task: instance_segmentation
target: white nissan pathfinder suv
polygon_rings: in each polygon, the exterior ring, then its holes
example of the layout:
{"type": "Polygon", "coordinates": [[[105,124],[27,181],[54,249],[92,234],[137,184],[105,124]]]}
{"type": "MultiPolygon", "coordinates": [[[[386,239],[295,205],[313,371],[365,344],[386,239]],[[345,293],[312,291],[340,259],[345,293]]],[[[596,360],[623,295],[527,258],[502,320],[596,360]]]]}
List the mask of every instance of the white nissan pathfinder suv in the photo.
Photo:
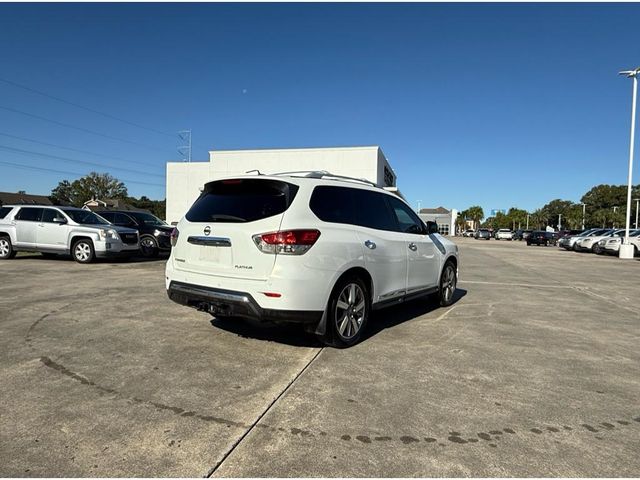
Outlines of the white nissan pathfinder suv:
{"type": "Polygon", "coordinates": [[[426,226],[409,206],[397,196],[364,181],[320,172],[294,172],[286,174],[241,176],[206,183],[201,195],[172,232],[172,251],[166,267],[166,286],[169,297],[175,302],[202,310],[217,317],[246,317],[278,323],[303,322],[328,345],[343,347],[357,343],[373,310],[421,296],[437,295],[442,306],[453,303],[458,271],[458,250],[455,244],[439,235],[435,223],[426,226]]]}

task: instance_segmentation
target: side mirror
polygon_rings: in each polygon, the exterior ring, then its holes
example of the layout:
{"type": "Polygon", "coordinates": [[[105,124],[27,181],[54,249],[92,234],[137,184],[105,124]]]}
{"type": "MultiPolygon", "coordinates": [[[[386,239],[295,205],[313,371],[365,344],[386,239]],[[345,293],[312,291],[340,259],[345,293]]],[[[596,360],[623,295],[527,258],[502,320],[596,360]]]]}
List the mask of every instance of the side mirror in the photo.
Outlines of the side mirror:
{"type": "Polygon", "coordinates": [[[55,223],[61,225],[67,224],[67,220],[65,218],[61,217],[56,217],[53,219],[53,223],[55,223]]]}
{"type": "Polygon", "coordinates": [[[426,224],[427,230],[427,234],[439,233],[438,232],[438,227],[436,222],[432,221],[427,221],[426,224]]]}

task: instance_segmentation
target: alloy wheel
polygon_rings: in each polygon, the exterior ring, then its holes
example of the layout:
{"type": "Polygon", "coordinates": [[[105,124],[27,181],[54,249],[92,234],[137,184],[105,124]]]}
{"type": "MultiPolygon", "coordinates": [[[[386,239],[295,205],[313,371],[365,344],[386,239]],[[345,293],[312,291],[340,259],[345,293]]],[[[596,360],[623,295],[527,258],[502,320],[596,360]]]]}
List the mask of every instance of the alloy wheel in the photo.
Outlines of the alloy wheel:
{"type": "Polygon", "coordinates": [[[10,253],[11,249],[9,242],[6,238],[0,238],[0,257],[8,257],[10,253]]]}
{"type": "Polygon", "coordinates": [[[76,259],[82,262],[86,262],[90,258],[91,254],[91,249],[89,245],[85,242],[80,242],[75,245],[74,254],[76,259]]]}
{"type": "Polygon", "coordinates": [[[449,303],[451,300],[456,289],[456,276],[454,268],[450,263],[445,267],[445,271],[443,272],[441,289],[442,293],[442,297],[445,303],[449,303]]]}
{"type": "Polygon", "coordinates": [[[343,289],[338,297],[336,304],[335,311],[336,330],[343,339],[348,340],[356,336],[361,329],[366,312],[366,298],[363,290],[357,283],[349,283],[343,289]]]}

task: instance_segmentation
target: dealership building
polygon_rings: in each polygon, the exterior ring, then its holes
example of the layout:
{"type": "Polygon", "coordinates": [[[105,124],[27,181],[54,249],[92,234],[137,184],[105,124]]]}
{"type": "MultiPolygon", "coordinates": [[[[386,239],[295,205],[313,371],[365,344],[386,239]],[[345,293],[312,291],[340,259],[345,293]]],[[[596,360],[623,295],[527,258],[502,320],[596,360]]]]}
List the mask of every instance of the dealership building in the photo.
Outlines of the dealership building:
{"type": "Polygon", "coordinates": [[[267,174],[298,171],[327,171],[335,175],[345,176],[364,179],[401,195],[396,186],[396,175],[379,146],[365,146],[361,147],[304,148],[209,151],[209,162],[168,162],[166,169],[166,220],[170,223],[178,222],[184,215],[200,194],[202,187],[208,182],[229,176],[242,175],[249,172],[267,174]]]}
{"type": "Polygon", "coordinates": [[[419,211],[418,215],[424,222],[431,221],[437,222],[439,233],[443,235],[455,235],[456,233],[455,228],[458,215],[458,211],[455,209],[447,209],[441,206],[436,208],[424,208],[419,211]]]}

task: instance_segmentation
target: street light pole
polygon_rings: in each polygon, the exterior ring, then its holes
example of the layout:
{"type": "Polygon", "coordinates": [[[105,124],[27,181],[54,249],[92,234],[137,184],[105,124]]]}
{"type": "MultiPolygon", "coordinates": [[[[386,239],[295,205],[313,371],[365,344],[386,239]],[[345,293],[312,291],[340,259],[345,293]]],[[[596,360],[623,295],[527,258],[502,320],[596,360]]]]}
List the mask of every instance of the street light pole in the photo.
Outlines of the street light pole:
{"type": "Polygon", "coordinates": [[[530,215],[528,213],[527,215],[526,226],[526,230],[530,229],[529,228],[529,219],[530,215]]]}
{"type": "Polygon", "coordinates": [[[636,208],[635,223],[635,227],[636,229],[639,228],[638,223],[638,212],[640,204],[640,199],[635,199],[636,203],[636,208]]]}
{"type": "Polygon", "coordinates": [[[629,259],[633,259],[634,255],[634,246],[629,243],[630,212],[631,210],[632,183],[633,162],[634,150],[635,122],[636,111],[638,74],[640,74],[640,66],[634,70],[619,72],[629,78],[632,78],[633,85],[632,90],[632,103],[631,122],[630,145],[629,161],[628,180],[627,203],[624,241],[619,250],[619,258],[629,259]]]}
{"type": "Polygon", "coordinates": [[[585,228],[585,210],[586,204],[584,203],[582,203],[583,210],[582,221],[582,229],[584,232],[585,228]]]}
{"type": "Polygon", "coordinates": [[[562,230],[561,229],[561,226],[562,214],[559,214],[558,227],[558,231],[562,230]]]}

